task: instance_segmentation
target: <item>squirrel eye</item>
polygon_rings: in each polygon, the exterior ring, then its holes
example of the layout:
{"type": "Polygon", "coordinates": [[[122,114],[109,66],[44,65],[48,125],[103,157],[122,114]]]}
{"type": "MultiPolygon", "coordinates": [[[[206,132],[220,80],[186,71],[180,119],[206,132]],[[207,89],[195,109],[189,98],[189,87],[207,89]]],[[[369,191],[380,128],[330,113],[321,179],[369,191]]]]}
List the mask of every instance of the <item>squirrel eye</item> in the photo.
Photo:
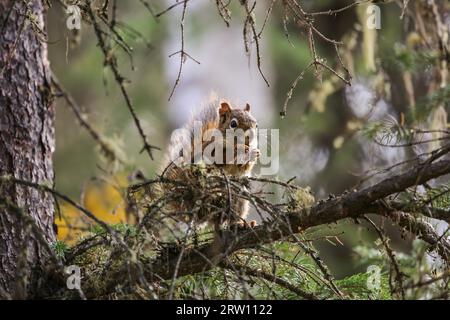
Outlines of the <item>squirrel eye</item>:
{"type": "Polygon", "coordinates": [[[238,125],[238,121],[234,118],[233,118],[230,123],[230,127],[232,128],[236,128],[238,125]]]}

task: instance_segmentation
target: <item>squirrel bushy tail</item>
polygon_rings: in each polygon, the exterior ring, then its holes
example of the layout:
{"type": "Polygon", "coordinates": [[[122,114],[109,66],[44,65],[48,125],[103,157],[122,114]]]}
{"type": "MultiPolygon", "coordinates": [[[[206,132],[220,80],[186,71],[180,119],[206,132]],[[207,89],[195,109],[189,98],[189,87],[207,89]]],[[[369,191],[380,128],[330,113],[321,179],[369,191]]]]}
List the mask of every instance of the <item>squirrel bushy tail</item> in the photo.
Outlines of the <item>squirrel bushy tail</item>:
{"type": "Polygon", "coordinates": [[[209,99],[196,111],[192,114],[190,119],[183,127],[172,134],[171,139],[163,168],[164,169],[168,168],[173,161],[182,164],[187,164],[193,162],[194,152],[194,139],[200,139],[207,130],[217,129],[219,126],[219,119],[220,119],[218,106],[220,102],[219,98],[216,93],[211,93],[209,99]]]}

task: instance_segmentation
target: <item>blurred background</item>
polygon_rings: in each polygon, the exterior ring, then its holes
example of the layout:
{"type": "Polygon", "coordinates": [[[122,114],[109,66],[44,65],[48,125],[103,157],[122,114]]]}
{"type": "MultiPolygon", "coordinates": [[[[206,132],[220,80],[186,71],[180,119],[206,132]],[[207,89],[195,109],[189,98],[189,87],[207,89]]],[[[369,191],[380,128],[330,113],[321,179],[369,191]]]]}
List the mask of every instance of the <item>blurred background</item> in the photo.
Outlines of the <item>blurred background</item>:
{"type": "MultiPolygon", "coordinates": [[[[262,69],[270,84],[266,85],[257,68],[255,45],[247,55],[244,50],[243,29],[244,15],[237,0],[231,7],[231,24],[228,28],[219,15],[214,1],[190,1],[186,14],[184,43],[186,52],[200,63],[186,58],[179,83],[172,98],[168,99],[177,76],[180,63],[180,55],[169,56],[181,49],[180,20],[183,6],[178,6],[156,20],[139,1],[118,1],[118,18],[124,25],[124,33],[133,49],[133,61],[117,48],[120,71],[129,81],[127,89],[151,144],[159,146],[163,151],[155,151],[155,160],[151,161],[146,153],[140,153],[142,143],[119,89],[110,71],[103,66],[103,56],[90,26],[85,23],[77,34],[65,28],[66,16],[62,8],[54,5],[48,14],[49,52],[52,70],[83,111],[85,119],[109,141],[123,158],[125,164],[107,161],[85,129],[78,124],[73,114],[62,99],[56,101],[56,131],[57,143],[55,157],[56,189],[76,199],[109,223],[126,222],[123,192],[134,171],[139,170],[147,177],[153,177],[158,171],[172,130],[180,126],[212,91],[240,106],[250,103],[261,128],[276,128],[280,130],[279,178],[284,181],[296,176],[296,184],[310,186],[317,199],[353,189],[367,170],[394,164],[407,156],[402,148],[382,148],[363,135],[360,129],[369,122],[384,119],[398,119],[403,110],[380,96],[394,96],[401,93],[393,84],[388,88],[383,80],[386,72],[396,73],[401,66],[391,61],[398,55],[408,36],[403,30],[407,20],[400,20],[401,10],[396,4],[381,5],[381,30],[367,30],[361,20],[365,18],[363,5],[334,15],[318,16],[317,21],[320,31],[329,38],[346,42],[342,57],[353,77],[352,87],[326,71],[318,73],[311,69],[298,84],[288,105],[286,117],[280,116],[287,94],[294,80],[311,60],[306,34],[291,21],[287,22],[289,41],[286,37],[280,7],[275,6],[262,34],[261,47],[262,69]]],[[[363,226],[342,223],[317,233],[336,235],[339,240],[322,238],[315,244],[337,278],[365,269],[356,263],[353,248],[359,244],[373,241],[376,237],[363,226]]],[[[86,224],[81,223],[77,212],[67,207],[61,207],[62,220],[58,221],[60,239],[78,238],[86,224]],[[72,230],[65,227],[70,219],[72,230]]],[[[333,46],[316,38],[316,49],[329,65],[342,73],[333,46]]],[[[306,10],[319,11],[343,7],[352,1],[303,1],[306,10]]],[[[257,1],[256,24],[261,27],[270,1],[257,1]]],[[[156,13],[170,6],[173,1],[149,1],[156,13]]],[[[409,250],[408,242],[393,234],[394,247],[399,250],[409,250]]],[[[427,72],[425,64],[413,72],[427,72]]]]}

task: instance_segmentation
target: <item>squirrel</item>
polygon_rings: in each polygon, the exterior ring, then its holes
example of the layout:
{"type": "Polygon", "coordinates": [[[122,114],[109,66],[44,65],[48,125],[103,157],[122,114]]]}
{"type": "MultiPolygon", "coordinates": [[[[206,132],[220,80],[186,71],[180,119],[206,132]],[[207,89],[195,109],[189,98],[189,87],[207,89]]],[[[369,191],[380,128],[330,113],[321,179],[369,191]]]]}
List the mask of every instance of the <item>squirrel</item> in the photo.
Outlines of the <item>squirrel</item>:
{"type": "Polygon", "coordinates": [[[171,194],[174,198],[169,204],[171,213],[181,213],[183,222],[194,220],[197,224],[211,223],[216,226],[226,223],[243,227],[254,227],[257,222],[251,221],[248,225],[245,221],[249,208],[248,200],[238,196],[235,191],[231,196],[230,189],[226,190],[222,185],[222,192],[214,193],[211,186],[202,190],[202,177],[206,174],[224,175],[230,177],[237,178],[250,176],[252,170],[260,154],[259,150],[256,146],[256,138],[257,120],[250,114],[251,108],[248,103],[241,109],[234,107],[228,102],[213,95],[207,104],[203,105],[199,111],[195,113],[182,129],[176,130],[172,136],[165,159],[161,176],[165,183],[159,183],[158,188],[162,195],[171,194]],[[226,216],[214,214],[212,207],[220,207],[229,206],[229,212],[226,216]],[[206,203],[198,207],[198,199],[204,199],[207,195],[218,194],[218,198],[209,198],[206,203]]]}

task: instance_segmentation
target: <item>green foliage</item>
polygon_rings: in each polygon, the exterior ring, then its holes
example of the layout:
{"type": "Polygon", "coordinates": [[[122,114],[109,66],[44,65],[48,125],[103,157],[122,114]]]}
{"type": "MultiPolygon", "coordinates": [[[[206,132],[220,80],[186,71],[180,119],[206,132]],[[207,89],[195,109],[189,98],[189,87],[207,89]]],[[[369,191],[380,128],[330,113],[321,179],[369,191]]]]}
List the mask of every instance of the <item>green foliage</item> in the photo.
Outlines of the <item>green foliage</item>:
{"type": "MultiPolygon", "coordinates": [[[[277,242],[270,247],[260,250],[244,250],[230,257],[232,267],[228,269],[216,268],[206,273],[182,277],[176,280],[173,286],[173,298],[222,299],[243,299],[251,297],[257,299],[303,299],[299,295],[284,286],[254,274],[248,275],[238,267],[244,265],[252,270],[272,275],[307,293],[313,293],[317,299],[334,299],[338,298],[311,256],[297,246],[290,242],[277,242]]],[[[343,294],[345,299],[366,299],[389,300],[395,297],[391,292],[390,281],[395,286],[395,273],[390,276],[393,271],[391,258],[387,255],[381,240],[377,240],[373,245],[361,245],[354,248],[356,266],[368,268],[366,272],[358,272],[341,279],[334,280],[334,283],[343,294]],[[373,266],[379,269],[379,286],[373,287],[369,285],[373,278],[374,274],[368,267],[373,266]]],[[[408,283],[420,281],[424,274],[429,274],[433,267],[427,259],[428,246],[422,240],[414,240],[411,252],[407,253],[394,251],[395,259],[403,274],[403,287],[407,287],[408,283]]],[[[429,295],[439,293],[442,289],[439,284],[435,287],[412,290],[405,289],[406,298],[419,299],[429,295]]],[[[166,287],[171,287],[170,280],[166,287]]]]}
{"type": "MultiPolygon", "coordinates": [[[[430,248],[426,243],[417,239],[412,242],[412,249],[407,253],[395,251],[393,252],[396,262],[402,273],[403,288],[408,288],[414,283],[419,283],[424,279],[429,279],[431,273],[435,275],[440,274],[439,265],[432,261],[427,254],[430,248]]],[[[355,260],[359,265],[364,266],[375,265],[381,269],[381,283],[380,290],[374,295],[373,291],[367,298],[374,299],[391,299],[396,297],[391,297],[389,281],[395,282],[396,278],[391,259],[386,253],[380,240],[375,242],[375,247],[361,245],[354,248],[355,256],[355,260]],[[391,281],[389,279],[389,272],[393,272],[391,281]]],[[[424,299],[434,295],[439,296],[444,291],[448,291],[448,285],[444,281],[440,282],[438,280],[434,286],[419,286],[413,290],[409,289],[404,289],[406,299],[424,299]]],[[[363,288],[357,286],[363,282],[363,274],[350,281],[356,281],[356,285],[348,288],[348,292],[352,294],[356,294],[355,298],[363,298],[366,293],[363,288]]],[[[347,282],[336,281],[343,288],[347,282]]]]}
{"type": "Polygon", "coordinates": [[[449,112],[450,110],[450,85],[445,86],[447,87],[442,88],[438,88],[432,93],[424,98],[420,100],[414,109],[414,119],[417,121],[421,121],[426,119],[432,111],[438,107],[438,106],[443,105],[446,111],[449,112]]]}
{"type": "MultiPolygon", "coordinates": [[[[299,299],[298,295],[281,286],[258,277],[251,276],[239,271],[216,268],[203,274],[183,277],[176,280],[174,296],[176,298],[242,299],[252,297],[258,299],[264,299],[276,297],[282,299],[299,299]]],[[[232,257],[231,263],[238,270],[238,265],[244,265],[254,270],[261,271],[271,274],[273,270],[277,277],[281,278],[293,285],[303,289],[308,292],[315,289],[316,285],[307,279],[306,272],[314,273],[315,268],[312,262],[303,254],[297,254],[299,249],[286,242],[280,242],[273,245],[272,249],[276,251],[278,255],[270,258],[270,253],[265,254],[260,252],[255,252],[251,250],[244,250],[232,257]],[[297,264],[305,271],[295,270],[282,261],[290,261],[290,264],[297,264]]]]}
{"type": "Polygon", "coordinates": [[[401,125],[393,118],[390,118],[383,121],[368,122],[362,129],[362,132],[365,137],[370,140],[374,140],[382,144],[390,145],[394,145],[399,143],[402,141],[406,142],[411,141],[414,134],[414,130],[409,130],[401,125]]]}
{"type": "Polygon", "coordinates": [[[387,61],[395,65],[399,70],[404,71],[420,72],[429,66],[436,64],[438,58],[437,54],[432,52],[426,51],[420,51],[412,50],[404,45],[396,44],[393,50],[393,55],[385,57],[387,61]]]}
{"type": "Polygon", "coordinates": [[[63,259],[65,258],[65,254],[68,252],[69,248],[69,246],[63,241],[58,240],[54,242],[50,244],[50,246],[55,253],[55,254],[58,258],[63,259]]]}
{"type": "MultiPolygon", "coordinates": [[[[176,280],[173,286],[173,298],[222,299],[243,299],[247,298],[264,299],[270,298],[287,299],[303,299],[299,295],[284,286],[254,274],[247,274],[238,267],[244,265],[252,270],[272,275],[307,293],[313,293],[317,299],[336,299],[337,297],[312,258],[297,246],[290,242],[277,242],[269,248],[256,251],[252,250],[244,250],[230,257],[231,269],[225,269],[217,268],[206,273],[182,277],[176,280]]],[[[359,272],[333,282],[344,295],[345,299],[369,299],[386,300],[393,299],[390,282],[395,281],[395,275],[389,275],[392,270],[392,262],[386,253],[383,245],[379,239],[371,246],[365,246],[361,245],[354,248],[356,264],[364,267],[374,266],[379,269],[379,286],[373,287],[369,285],[374,274],[368,267],[366,272],[359,272]]],[[[410,253],[394,252],[395,259],[403,274],[403,286],[422,278],[422,274],[428,274],[432,268],[426,258],[428,247],[423,241],[415,240],[410,253]]],[[[423,298],[430,294],[440,292],[435,288],[425,288],[415,291],[405,289],[406,297],[418,299],[423,298]]],[[[171,287],[171,282],[167,282],[167,287],[171,287]]]]}
{"type": "MultiPolygon", "coordinates": [[[[376,265],[386,270],[387,270],[390,262],[381,242],[379,240],[375,242],[376,247],[370,247],[362,245],[356,246],[353,250],[355,254],[355,261],[359,266],[363,266],[376,265]]],[[[412,257],[416,258],[418,256],[417,252],[410,255],[407,255],[401,252],[394,252],[397,262],[401,267],[410,268],[414,266],[413,258],[412,257]]]]}
{"type": "MultiPolygon", "coordinates": [[[[131,225],[124,223],[120,223],[116,224],[110,225],[111,228],[119,233],[123,235],[132,236],[136,236],[137,232],[137,230],[136,226],[131,225]]],[[[96,235],[103,235],[107,233],[105,229],[102,226],[98,225],[93,225],[90,230],[90,232],[96,235]]]]}
{"type": "Polygon", "coordinates": [[[448,209],[450,208],[450,189],[449,185],[443,185],[436,188],[434,188],[428,191],[428,197],[433,200],[432,201],[432,206],[437,208],[448,209]]]}
{"type": "MultiPolygon", "coordinates": [[[[218,268],[203,274],[186,276],[176,280],[173,293],[175,298],[243,299],[250,297],[257,299],[277,298],[282,299],[302,299],[296,293],[281,285],[254,275],[249,275],[239,271],[239,265],[243,265],[254,270],[272,274],[307,293],[312,293],[319,299],[336,299],[337,297],[318,269],[317,265],[311,257],[290,242],[278,242],[269,249],[276,253],[272,255],[250,250],[246,250],[234,256],[232,260],[235,270],[222,270],[218,268]]],[[[346,298],[357,299],[391,299],[387,272],[382,272],[380,280],[380,289],[371,291],[367,285],[370,273],[358,273],[334,282],[344,294],[346,298]]]]}
{"type": "Polygon", "coordinates": [[[365,137],[370,140],[372,140],[376,138],[380,133],[380,132],[384,132],[386,129],[382,122],[370,122],[365,126],[363,127],[362,132],[365,137]]]}
{"type": "Polygon", "coordinates": [[[427,190],[425,194],[421,196],[421,199],[420,199],[423,203],[432,205],[432,207],[443,209],[449,209],[450,207],[450,186],[448,185],[441,185],[434,188],[430,189],[427,190]]]}
{"type": "Polygon", "coordinates": [[[368,272],[362,273],[355,274],[340,280],[335,281],[337,284],[348,297],[352,299],[366,299],[387,300],[391,299],[391,296],[389,288],[389,282],[387,273],[380,273],[380,287],[377,289],[369,290],[368,284],[369,278],[371,274],[368,272]]]}
{"type": "Polygon", "coordinates": [[[412,208],[407,208],[413,211],[425,205],[428,205],[440,209],[450,209],[450,185],[446,184],[443,184],[430,189],[426,189],[425,193],[419,194],[410,194],[405,192],[401,194],[399,199],[406,203],[410,203],[412,208]]]}

